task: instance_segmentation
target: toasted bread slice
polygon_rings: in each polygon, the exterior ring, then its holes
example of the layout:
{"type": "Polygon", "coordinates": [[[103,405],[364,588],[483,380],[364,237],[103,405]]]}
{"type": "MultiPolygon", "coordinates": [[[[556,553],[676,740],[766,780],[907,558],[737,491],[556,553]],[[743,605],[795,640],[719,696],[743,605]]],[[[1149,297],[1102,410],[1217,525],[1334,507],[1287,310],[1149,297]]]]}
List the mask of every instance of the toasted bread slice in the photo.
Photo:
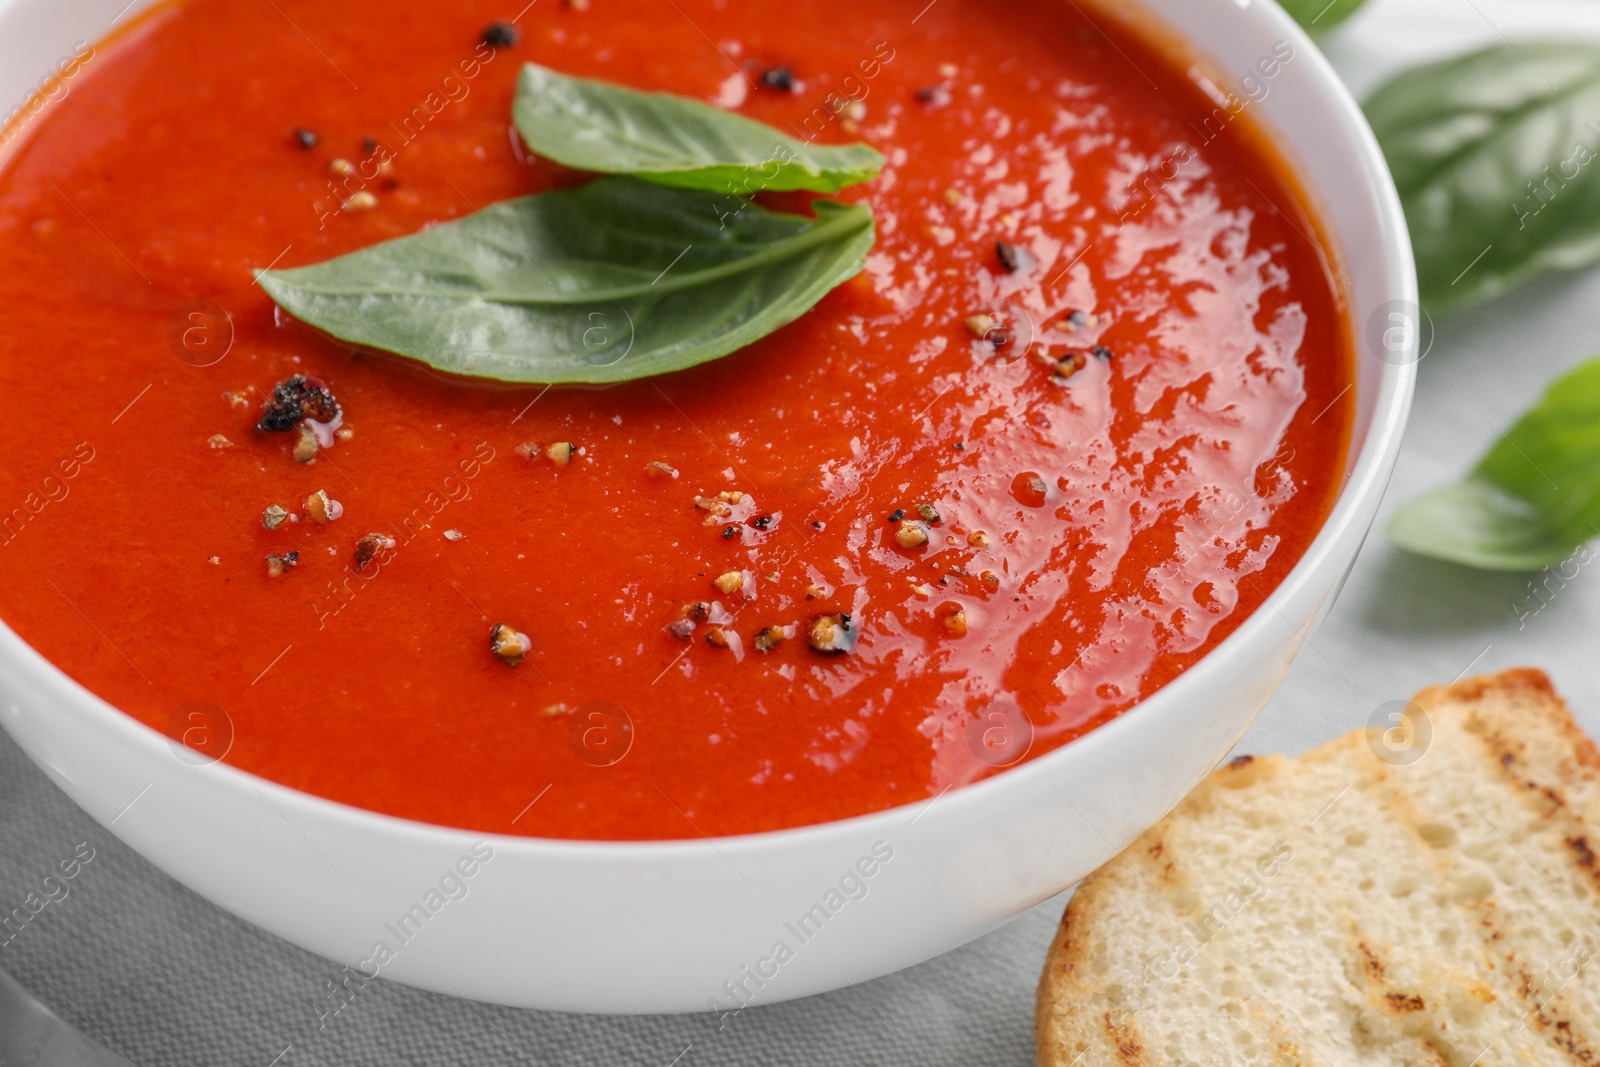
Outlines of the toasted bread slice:
{"type": "Polygon", "coordinates": [[[1036,1035],[1040,1067],[1407,1064],[1461,1067],[1536,1064],[1600,1066],[1600,755],[1540,671],[1518,670],[1421,692],[1412,751],[1390,751],[1376,732],[1356,731],[1298,758],[1243,757],[1218,770],[1162,822],[1084,882],[1070,902],[1046,962],[1037,1000],[1036,1035]]]}

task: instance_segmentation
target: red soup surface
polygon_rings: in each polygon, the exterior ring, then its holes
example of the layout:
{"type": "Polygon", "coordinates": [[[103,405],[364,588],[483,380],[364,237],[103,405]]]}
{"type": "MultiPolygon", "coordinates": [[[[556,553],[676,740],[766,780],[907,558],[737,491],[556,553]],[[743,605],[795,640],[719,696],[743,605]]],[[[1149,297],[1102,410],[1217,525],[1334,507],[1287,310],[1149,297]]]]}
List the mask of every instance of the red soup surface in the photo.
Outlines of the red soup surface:
{"type": "MultiPolygon", "coordinates": [[[[10,130],[0,178],[0,386],[7,400],[7,462],[0,466],[0,617],[65,672],[125,712],[245,771],[364,809],[474,830],[564,838],[663,839],[762,831],[852,816],[928,798],[1083,735],[1170,681],[1238,627],[1299,559],[1332,506],[1349,441],[1352,368],[1343,305],[1294,184],[1233,101],[1132,35],[1065,2],[791,0],[782,7],[711,0],[614,0],[526,6],[511,43],[484,28],[518,13],[500,0],[278,0],[270,5],[191,0],[160,6],[78,60],[58,102],[10,130]],[[701,98],[820,142],[868,141],[888,157],[882,177],[839,195],[873,204],[880,236],[863,272],[794,324],[730,357],[684,372],[605,388],[530,388],[445,378],[389,355],[353,351],[277,311],[251,271],[316,262],[531,192],[588,179],[529,156],[509,125],[518,66],[528,59],[572,73],[701,98]],[[306,465],[291,455],[296,436],[253,429],[272,384],[299,372],[324,378],[343,405],[346,433],[306,465]],[[812,618],[843,612],[858,631],[853,651],[829,657],[808,647],[812,618]],[[490,654],[490,626],[505,623],[532,641],[520,667],[490,654]],[[371,532],[396,544],[359,572],[353,550],[371,532]],[[517,452],[528,442],[574,444],[569,464],[517,452]],[[319,489],[343,507],[331,524],[304,514],[319,489]],[[299,565],[271,578],[264,557],[293,551],[299,565]],[[1077,352],[1082,368],[1065,378],[1044,362],[1077,352]],[[261,516],[274,503],[295,516],[269,532],[261,516]],[[920,522],[926,546],[899,543],[920,522]]],[[[1295,62],[1286,44],[1262,70],[1295,62]]]]}

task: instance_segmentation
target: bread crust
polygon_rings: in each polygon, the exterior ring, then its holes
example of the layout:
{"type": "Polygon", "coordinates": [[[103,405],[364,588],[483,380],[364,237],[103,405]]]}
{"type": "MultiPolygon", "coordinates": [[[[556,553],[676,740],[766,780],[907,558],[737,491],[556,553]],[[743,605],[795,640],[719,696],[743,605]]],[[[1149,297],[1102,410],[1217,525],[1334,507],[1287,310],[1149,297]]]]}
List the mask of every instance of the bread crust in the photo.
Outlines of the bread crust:
{"type": "MultiPolygon", "coordinates": [[[[1484,939],[1482,974],[1468,973],[1456,982],[1467,1008],[1442,1004],[1436,990],[1407,987],[1398,960],[1428,958],[1423,930],[1416,943],[1377,943],[1352,916],[1318,916],[1329,924],[1347,922],[1352,960],[1347,987],[1331,982],[1328,1003],[1343,997],[1355,1029],[1394,1027],[1394,1037],[1380,1042],[1388,1058],[1347,1057],[1319,1052],[1270,998],[1243,993],[1245,1024],[1272,1036],[1259,1062],[1338,1064],[1343,1062],[1450,1063],[1474,1058],[1452,1045],[1452,1011],[1473,1011],[1478,1000],[1521,1015],[1521,1025],[1502,1050],[1479,1053],[1478,1067],[1514,1062],[1600,1064],[1599,1018],[1584,1019],[1576,986],[1557,984],[1529,961],[1526,949],[1514,947],[1518,903],[1503,885],[1482,899],[1469,899],[1481,886],[1463,877],[1451,827],[1433,817],[1441,797],[1482,818],[1540,878],[1521,870],[1511,871],[1572,910],[1574,928],[1593,916],[1594,941],[1600,944],[1600,748],[1583,732],[1544,672],[1526,667],[1421,690],[1413,699],[1432,725],[1434,751],[1412,765],[1392,766],[1372,754],[1366,728],[1336,738],[1298,758],[1242,757],[1219,767],[1163,820],[1078,886],[1053,937],[1037,993],[1035,1027],[1039,1067],[1152,1067],[1173,1062],[1171,1033],[1156,1033],[1146,1021],[1168,1008],[1189,1010],[1181,982],[1132,989],[1128,977],[1135,970],[1112,939],[1137,930],[1140,915],[1155,925],[1195,893],[1188,871],[1202,835],[1244,812],[1271,811],[1276,794],[1315,774],[1349,777],[1349,786],[1397,827],[1418,832],[1416,863],[1463,884],[1459,909],[1484,939]],[[1527,856],[1555,857],[1560,843],[1569,866],[1546,873],[1527,856]],[[1487,813],[1519,820],[1514,842],[1487,813]],[[1510,817],[1489,803],[1513,804],[1510,817]]],[[[1578,964],[1582,981],[1600,987],[1599,959],[1578,964]]],[[[1221,939],[1207,950],[1223,965],[1230,945],[1221,939]]],[[[1334,875],[1301,871],[1320,885],[1334,875]]],[[[1232,845],[1215,829],[1216,852],[1232,845]]]]}

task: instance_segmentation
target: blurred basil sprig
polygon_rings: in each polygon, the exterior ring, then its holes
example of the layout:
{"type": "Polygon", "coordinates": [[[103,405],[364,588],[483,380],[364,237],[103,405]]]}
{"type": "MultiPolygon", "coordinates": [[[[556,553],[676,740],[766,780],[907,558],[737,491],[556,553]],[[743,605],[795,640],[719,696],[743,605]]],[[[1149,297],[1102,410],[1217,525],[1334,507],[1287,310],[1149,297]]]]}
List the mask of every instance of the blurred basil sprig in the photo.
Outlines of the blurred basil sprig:
{"type": "Polygon", "coordinates": [[[1600,93],[1600,43],[1572,41],[1530,41],[1495,45],[1470,54],[1406,71],[1377,90],[1364,106],[1400,192],[1415,252],[1423,305],[1435,313],[1483,301],[1550,270],[1579,268],[1600,261],[1600,93]]]}
{"type": "Polygon", "coordinates": [[[1554,380],[1540,400],[1509,429],[1462,481],[1430,492],[1403,507],[1390,522],[1389,535],[1403,547],[1417,553],[1484,569],[1514,571],[1535,570],[1563,559],[1585,542],[1600,535],[1600,359],[1592,359],[1554,380]]]}
{"type": "Polygon", "coordinates": [[[1344,20],[1361,7],[1365,0],[1280,0],[1282,7],[1307,31],[1316,34],[1325,32],[1344,20]]]}

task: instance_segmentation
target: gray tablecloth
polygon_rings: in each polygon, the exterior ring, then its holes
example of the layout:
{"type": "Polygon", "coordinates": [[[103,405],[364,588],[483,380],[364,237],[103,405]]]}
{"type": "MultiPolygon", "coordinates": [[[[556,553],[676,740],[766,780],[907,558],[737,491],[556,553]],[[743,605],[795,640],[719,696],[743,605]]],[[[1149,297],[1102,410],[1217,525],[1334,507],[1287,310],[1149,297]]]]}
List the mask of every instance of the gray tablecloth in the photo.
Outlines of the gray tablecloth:
{"type": "MultiPolygon", "coordinates": [[[[708,1016],[650,1018],[565,1016],[474,1005],[384,982],[371,983],[326,1029],[318,1030],[319,1002],[339,968],[222,913],[149,866],[67,801],[4,735],[0,735],[0,911],[10,911],[84,841],[96,851],[63,898],[49,905],[0,950],[0,964],[66,1017],[113,1043],[137,1067],[231,1064],[637,1064],[643,1067],[774,1064],[1029,1064],[1033,987],[1062,901],[1045,904],[984,939],[921,966],[852,990],[745,1012],[719,1033],[708,1016]]],[[[1529,663],[1549,669],[1591,733],[1600,734],[1600,669],[1595,669],[1600,580],[1583,571],[1542,608],[1524,577],[1473,573],[1405,555],[1374,532],[1339,603],[1241,749],[1296,752],[1364,723],[1377,705],[1467,673],[1529,663]]],[[[1546,281],[1492,306],[1439,322],[1435,347],[1423,363],[1416,409],[1385,509],[1463,471],[1555,372],[1600,350],[1600,271],[1546,281]]],[[[1555,30],[1600,37],[1600,9],[1585,0],[1374,0],[1324,46],[1358,93],[1402,65],[1499,39],[1555,30]]]]}

